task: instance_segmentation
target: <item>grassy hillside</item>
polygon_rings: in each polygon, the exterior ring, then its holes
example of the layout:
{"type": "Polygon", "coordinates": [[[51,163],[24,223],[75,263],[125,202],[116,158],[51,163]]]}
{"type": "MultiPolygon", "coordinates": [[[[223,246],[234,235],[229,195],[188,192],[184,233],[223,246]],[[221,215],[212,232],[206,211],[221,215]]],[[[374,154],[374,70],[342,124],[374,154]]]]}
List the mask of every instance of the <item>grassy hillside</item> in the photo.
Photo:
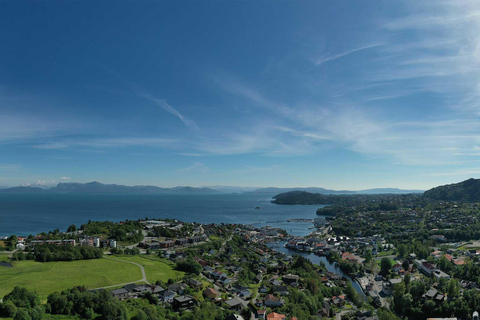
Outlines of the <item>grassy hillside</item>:
{"type": "Polygon", "coordinates": [[[113,258],[138,263],[144,267],[147,279],[151,284],[159,280],[166,282],[171,278],[174,279],[182,278],[184,276],[184,272],[178,271],[174,269],[174,264],[168,260],[162,259],[152,255],[131,256],[123,255],[118,255],[113,258]]]}
{"type": "Polygon", "coordinates": [[[139,280],[143,277],[140,268],[132,264],[105,259],[95,259],[93,260],[87,260],[67,262],[53,262],[43,263],[32,261],[20,261],[14,263],[14,268],[10,268],[0,267],[0,298],[11,291],[16,286],[22,286],[36,291],[40,294],[42,299],[46,299],[47,294],[69,288],[73,286],[82,285],[92,288],[107,286],[139,280]]]}

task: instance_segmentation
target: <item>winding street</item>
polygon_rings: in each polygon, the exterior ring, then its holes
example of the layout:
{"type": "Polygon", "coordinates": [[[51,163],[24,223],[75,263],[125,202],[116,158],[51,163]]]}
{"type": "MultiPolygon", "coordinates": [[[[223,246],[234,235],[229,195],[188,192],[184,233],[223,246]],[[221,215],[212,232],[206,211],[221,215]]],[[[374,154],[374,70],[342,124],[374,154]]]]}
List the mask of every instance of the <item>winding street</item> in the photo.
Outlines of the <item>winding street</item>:
{"type": "Polygon", "coordinates": [[[148,280],[147,279],[145,271],[143,266],[137,263],[108,257],[103,257],[106,259],[108,259],[120,262],[129,263],[137,266],[141,269],[142,275],[142,279],[135,281],[124,283],[108,286],[96,288],[93,290],[104,289],[105,289],[123,286],[130,284],[141,282],[146,282],[144,283],[150,284],[148,280]]]}

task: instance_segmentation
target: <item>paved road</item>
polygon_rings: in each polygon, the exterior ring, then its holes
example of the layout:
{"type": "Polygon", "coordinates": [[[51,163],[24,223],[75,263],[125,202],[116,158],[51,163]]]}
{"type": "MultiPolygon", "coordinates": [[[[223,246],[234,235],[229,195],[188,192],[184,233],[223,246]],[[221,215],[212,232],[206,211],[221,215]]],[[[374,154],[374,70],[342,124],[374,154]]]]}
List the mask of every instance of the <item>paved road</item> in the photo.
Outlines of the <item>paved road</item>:
{"type": "Polygon", "coordinates": [[[137,263],[108,257],[103,257],[106,259],[122,262],[127,263],[133,264],[137,266],[141,269],[142,275],[142,279],[135,281],[119,284],[108,286],[97,288],[94,289],[105,289],[110,288],[123,286],[139,282],[147,282],[145,283],[150,284],[147,279],[146,274],[143,266],[137,263]]]}

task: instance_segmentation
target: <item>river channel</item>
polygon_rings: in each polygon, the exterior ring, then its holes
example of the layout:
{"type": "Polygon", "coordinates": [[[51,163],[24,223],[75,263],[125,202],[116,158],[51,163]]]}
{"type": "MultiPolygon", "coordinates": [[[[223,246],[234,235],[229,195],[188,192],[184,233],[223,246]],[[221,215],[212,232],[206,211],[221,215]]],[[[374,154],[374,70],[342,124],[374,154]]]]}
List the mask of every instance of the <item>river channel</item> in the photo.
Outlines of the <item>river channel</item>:
{"type": "Polygon", "coordinates": [[[348,279],[352,284],[356,291],[365,297],[365,295],[359,284],[355,281],[349,276],[345,273],[334,263],[330,263],[326,258],[322,256],[318,256],[312,253],[301,251],[294,250],[284,247],[283,244],[278,245],[276,244],[269,244],[270,247],[276,251],[284,253],[290,256],[297,254],[304,257],[308,259],[313,263],[319,265],[323,263],[328,271],[341,275],[348,279]]]}

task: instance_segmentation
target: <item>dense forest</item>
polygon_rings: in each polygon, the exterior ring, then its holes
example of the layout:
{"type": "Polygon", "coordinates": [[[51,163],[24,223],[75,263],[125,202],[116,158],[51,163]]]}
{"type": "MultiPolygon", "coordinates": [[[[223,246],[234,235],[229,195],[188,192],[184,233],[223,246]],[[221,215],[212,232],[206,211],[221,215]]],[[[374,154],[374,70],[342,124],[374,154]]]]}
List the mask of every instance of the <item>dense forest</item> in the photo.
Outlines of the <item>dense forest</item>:
{"type": "Polygon", "coordinates": [[[459,183],[446,185],[437,187],[429,190],[424,193],[424,197],[431,199],[437,200],[450,201],[459,201],[476,202],[480,201],[480,179],[469,179],[459,183]]]}
{"type": "Polygon", "coordinates": [[[399,203],[415,201],[421,200],[421,195],[417,194],[394,194],[364,195],[333,195],[317,194],[300,191],[291,191],[293,192],[282,193],[273,197],[273,203],[287,205],[313,205],[317,204],[322,205],[332,205],[347,206],[358,205],[375,204],[393,202],[399,203]]]}
{"type": "Polygon", "coordinates": [[[137,243],[143,240],[144,236],[143,237],[142,231],[143,227],[141,223],[137,221],[130,220],[120,223],[108,221],[98,222],[100,221],[90,221],[86,224],[82,225],[81,229],[85,235],[95,235],[106,234],[109,238],[114,239],[118,241],[122,241],[134,243],[137,243]]]}
{"type": "Polygon", "coordinates": [[[480,179],[470,179],[459,183],[441,186],[429,190],[422,194],[353,194],[335,195],[327,194],[311,193],[303,191],[294,191],[281,193],[273,197],[273,203],[287,205],[316,205],[333,205],[348,206],[392,202],[421,201],[425,202],[430,201],[453,201],[476,202],[480,201],[480,179]]]}

